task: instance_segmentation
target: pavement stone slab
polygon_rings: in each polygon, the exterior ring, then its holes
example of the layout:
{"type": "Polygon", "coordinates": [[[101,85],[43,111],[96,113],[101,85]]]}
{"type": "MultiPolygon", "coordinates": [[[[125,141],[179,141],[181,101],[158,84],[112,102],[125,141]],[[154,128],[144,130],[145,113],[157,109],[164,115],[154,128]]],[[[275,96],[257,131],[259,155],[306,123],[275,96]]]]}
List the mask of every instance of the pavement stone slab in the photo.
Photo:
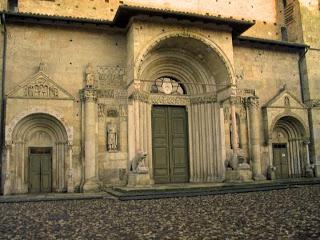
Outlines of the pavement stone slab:
{"type": "Polygon", "coordinates": [[[243,193],[193,197],[187,197],[164,199],[120,201],[115,199],[101,199],[33,202],[15,203],[0,203],[0,239],[148,239],[280,239],[320,239],[320,185],[312,185],[273,191],[243,193]]]}

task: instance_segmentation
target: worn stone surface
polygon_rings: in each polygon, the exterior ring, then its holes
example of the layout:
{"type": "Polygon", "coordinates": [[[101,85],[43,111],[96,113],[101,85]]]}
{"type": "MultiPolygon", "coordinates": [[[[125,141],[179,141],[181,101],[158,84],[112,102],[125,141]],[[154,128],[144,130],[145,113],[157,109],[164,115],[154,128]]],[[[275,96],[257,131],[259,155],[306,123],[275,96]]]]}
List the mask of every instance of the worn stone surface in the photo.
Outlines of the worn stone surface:
{"type": "Polygon", "coordinates": [[[320,235],[319,225],[320,221],[320,185],[315,186],[304,186],[292,189],[264,192],[237,194],[231,194],[202,197],[120,202],[116,200],[61,201],[53,202],[6,204],[0,204],[0,235],[2,239],[319,239],[320,235]]]}

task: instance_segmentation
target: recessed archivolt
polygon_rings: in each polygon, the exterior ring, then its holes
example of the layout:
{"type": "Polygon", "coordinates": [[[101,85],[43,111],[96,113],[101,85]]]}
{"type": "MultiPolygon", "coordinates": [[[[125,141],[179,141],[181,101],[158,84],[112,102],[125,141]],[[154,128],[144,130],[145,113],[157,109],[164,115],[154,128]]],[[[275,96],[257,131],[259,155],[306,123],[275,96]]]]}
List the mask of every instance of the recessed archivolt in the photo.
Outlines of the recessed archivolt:
{"type": "MultiPolygon", "coordinates": [[[[235,76],[233,67],[231,63],[220,47],[212,41],[203,36],[199,34],[193,33],[188,32],[188,33],[178,31],[172,32],[162,34],[150,41],[142,51],[138,58],[136,59],[135,64],[137,71],[134,78],[141,79],[143,74],[145,61],[148,56],[158,45],[167,40],[178,38],[185,38],[183,39],[189,38],[194,40],[198,40],[200,42],[205,46],[212,51],[212,54],[216,54],[219,58],[220,61],[222,61],[227,73],[228,82],[225,84],[230,85],[234,82],[235,76]]],[[[213,67],[215,66],[210,66],[213,67]]]]}
{"type": "Polygon", "coordinates": [[[305,138],[309,138],[309,137],[306,125],[300,117],[294,114],[283,114],[274,119],[274,120],[271,125],[270,129],[269,136],[272,136],[273,131],[278,128],[283,130],[282,131],[286,133],[289,139],[297,139],[304,140],[305,138]]]}
{"type": "MultiPolygon", "coordinates": [[[[214,76],[206,70],[205,63],[201,64],[193,59],[191,55],[186,53],[182,53],[178,50],[163,50],[165,51],[155,54],[151,54],[145,59],[141,73],[141,80],[147,79],[148,80],[154,80],[158,79],[162,77],[172,77],[178,80],[183,84],[186,89],[188,94],[197,93],[202,93],[210,91],[213,92],[215,91],[215,86],[209,84],[214,80],[214,76]]],[[[144,82],[144,90],[148,91],[153,82],[144,82]]]]}
{"type": "Polygon", "coordinates": [[[69,145],[73,145],[73,128],[68,126],[65,121],[61,114],[55,111],[46,109],[35,109],[23,112],[14,118],[6,128],[6,144],[11,145],[14,138],[17,133],[21,136],[25,128],[31,128],[33,122],[37,126],[43,124],[49,129],[55,126],[54,131],[61,136],[65,135],[64,140],[67,140],[69,145]],[[29,121],[31,122],[24,126],[23,122],[24,123],[29,121]],[[19,133],[16,131],[21,127],[19,133]],[[35,118],[37,120],[31,120],[35,118]]]}

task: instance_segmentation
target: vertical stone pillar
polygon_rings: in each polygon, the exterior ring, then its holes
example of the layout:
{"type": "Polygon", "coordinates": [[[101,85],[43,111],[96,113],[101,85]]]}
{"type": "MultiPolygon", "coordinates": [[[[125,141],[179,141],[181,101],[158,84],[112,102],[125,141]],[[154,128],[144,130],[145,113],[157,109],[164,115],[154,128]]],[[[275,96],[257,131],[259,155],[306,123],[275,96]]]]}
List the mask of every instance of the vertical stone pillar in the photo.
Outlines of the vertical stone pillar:
{"type": "Polygon", "coordinates": [[[239,146],[238,139],[238,133],[236,119],[236,97],[231,97],[230,100],[231,115],[232,125],[232,146],[233,152],[232,161],[231,165],[233,169],[237,169],[238,167],[238,150],[239,146]]]}
{"type": "Polygon", "coordinates": [[[11,158],[10,159],[11,155],[12,145],[6,144],[5,149],[6,147],[6,163],[4,181],[4,185],[3,194],[6,195],[10,194],[11,192],[12,183],[11,170],[10,166],[11,158]]]}
{"type": "Polygon", "coordinates": [[[83,188],[83,192],[94,192],[98,190],[99,185],[96,172],[96,113],[97,91],[93,88],[87,87],[81,91],[81,97],[83,102],[85,106],[85,130],[84,128],[85,136],[85,167],[84,165],[85,171],[85,182],[83,188]]]}
{"type": "Polygon", "coordinates": [[[68,183],[67,190],[69,193],[74,192],[74,188],[73,175],[73,167],[72,150],[72,143],[69,142],[68,144],[68,148],[69,164],[69,168],[68,183]]]}
{"type": "Polygon", "coordinates": [[[314,173],[312,164],[310,160],[310,155],[309,148],[310,140],[308,139],[304,141],[303,142],[304,146],[305,144],[306,156],[306,167],[305,172],[306,170],[306,176],[309,177],[314,177],[314,173]]]}
{"type": "Polygon", "coordinates": [[[265,178],[262,174],[261,166],[260,145],[260,133],[259,112],[259,101],[258,97],[250,97],[248,100],[249,105],[249,109],[250,127],[251,127],[250,132],[251,152],[252,160],[252,164],[253,176],[254,180],[264,180],[265,178]]]}

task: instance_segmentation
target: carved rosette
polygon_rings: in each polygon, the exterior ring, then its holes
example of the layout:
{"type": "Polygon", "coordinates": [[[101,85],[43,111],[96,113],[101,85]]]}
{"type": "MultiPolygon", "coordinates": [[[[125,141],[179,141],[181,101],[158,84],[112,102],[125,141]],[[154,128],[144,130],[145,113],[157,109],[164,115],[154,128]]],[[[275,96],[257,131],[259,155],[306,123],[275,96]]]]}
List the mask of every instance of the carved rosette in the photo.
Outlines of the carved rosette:
{"type": "Polygon", "coordinates": [[[97,90],[92,88],[85,88],[80,91],[80,96],[82,101],[91,101],[96,102],[97,100],[97,90]]]}

